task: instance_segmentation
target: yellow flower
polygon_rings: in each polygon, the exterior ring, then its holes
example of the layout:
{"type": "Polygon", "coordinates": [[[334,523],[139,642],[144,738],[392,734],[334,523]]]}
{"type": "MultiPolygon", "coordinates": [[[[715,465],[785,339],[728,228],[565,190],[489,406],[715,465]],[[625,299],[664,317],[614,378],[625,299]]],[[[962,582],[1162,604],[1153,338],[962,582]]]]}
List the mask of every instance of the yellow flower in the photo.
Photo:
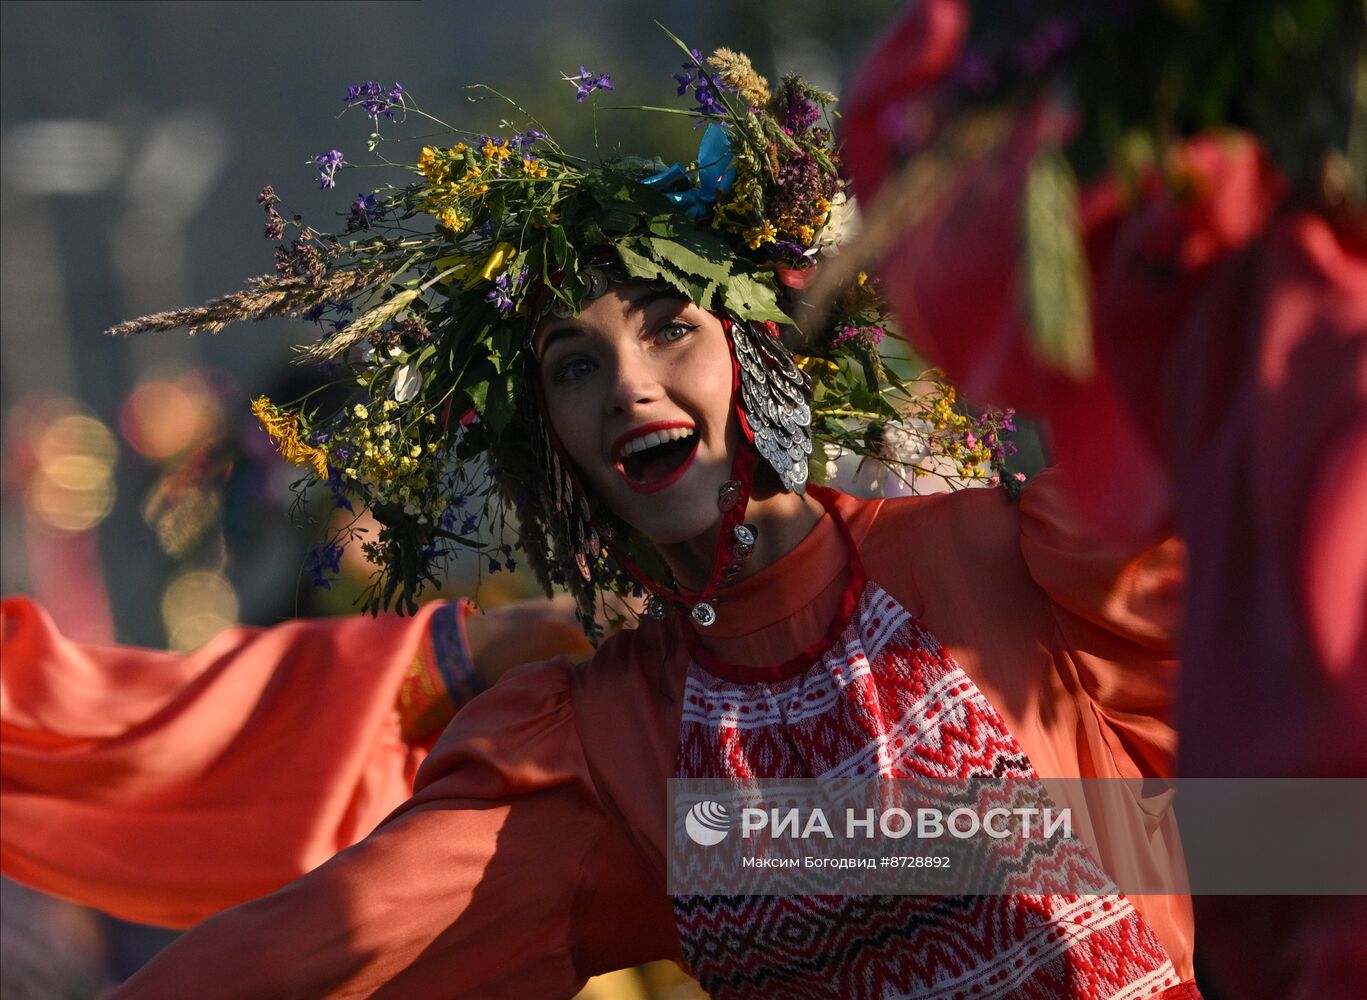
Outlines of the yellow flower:
{"type": "Polygon", "coordinates": [[[436,148],[429,146],[424,146],[421,151],[418,163],[419,169],[430,184],[438,184],[444,181],[447,167],[440,161],[436,148]]]}
{"type": "Polygon", "coordinates": [[[468,222],[467,218],[460,214],[455,208],[448,206],[439,211],[436,216],[438,223],[454,233],[462,231],[468,222]]]}
{"type": "Polygon", "coordinates": [[[839,371],[838,365],[826,359],[813,356],[796,355],[797,367],[814,378],[822,377],[817,373],[835,374],[839,371]]]}
{"type": "Polygon", "coordinates": [[[545,178],[548,174],[548,168],[537,159],[532,157],[528,157],[523,159],[523,173],[527,176],[537,178],[545,178]]]}
{"type": "Polygon", "coordinates": [[[297,465],[311,467],[320,478],[328,478],[326,454],[321,449],[305,443],[299,439],[300,420],[298,414],[285,412],[275,405],[265,396],[261,396],[252,401],[252,411],[269,435],[276,441],[279,452],[286,460],[297,465]]]}
{"type": "Polygon", "coordinates": [[[353,408],[353,412],[354,416],[360,419],[367,419],[369,415],[367,408],[362,403],[356,403],[353,408]]]}
{"type": "Polygon", "coordinates": [[[495,144],[492,138],[486,140],[484,145],[480,151],[485,158],[494,161],[501,161],[507,159],[511,154],[511,150],[508,146],[504,145],[495,144]]]}
{"type": "Polygon", "coordinates": [[[763,244],[776,242],[777,231],[773,224],[766,220],[761,226],[748,229],[744,232],[743,237],[751,249],[757,249],[763,244]]]}

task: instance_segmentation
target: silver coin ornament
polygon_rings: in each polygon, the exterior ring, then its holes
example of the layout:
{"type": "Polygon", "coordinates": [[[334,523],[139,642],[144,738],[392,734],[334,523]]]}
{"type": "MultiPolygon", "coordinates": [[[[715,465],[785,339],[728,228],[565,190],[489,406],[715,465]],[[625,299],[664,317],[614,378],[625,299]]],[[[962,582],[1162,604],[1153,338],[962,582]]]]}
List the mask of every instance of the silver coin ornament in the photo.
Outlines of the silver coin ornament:
{"type": "Polygon", "coordinates": [[[595,268],[589,270],[586,275],[587,283],[586,299],[595,299],[605,294],[608,288],[609,280],[607,274],[601,270],[595,268]]]}
{"type": "Polygon", "coordinates": [[[760,454],[779,476],[785,489],[798,493],[804,492],[808,474],[808,457],[812,453],[811,410],[805,395],[808,390],[806,376],[796,367],[791,355],[780,342],[746,324],[739,324],[732,331],[740,371],[741,401],[748,421],[755,434],[755,445],[760,454]]]}
{"type": "Polygon", "coordinates": [[[757,530],[753,524],[746,523],[737,525],[734,530],[734,536],[737,543],[748,548],[753,546],[757,538],[757,530]]]}
{"type": "Polygon", "coordinates": [[[701,626],[706,627],[711,625],[715,622],[717,617],[716,612],[712,605],[706,602],[701,602],[690,609],[690,615],[694,622],[701,626]]]}
{"type": "Polygon", "coordinates": [[[652,596],[646,601],[645,612],[648,617],[657,621],[662,620],[666,617],[667,611],[667,604],[663,599],[657,596],[652,596]]]}
{"type": "Polygon", "coordinates": [[[718,508],[723,513],[734,509],[742,499],[742,484],[734,480],[728,480],[719,488],[718,499],[718,508]]]}

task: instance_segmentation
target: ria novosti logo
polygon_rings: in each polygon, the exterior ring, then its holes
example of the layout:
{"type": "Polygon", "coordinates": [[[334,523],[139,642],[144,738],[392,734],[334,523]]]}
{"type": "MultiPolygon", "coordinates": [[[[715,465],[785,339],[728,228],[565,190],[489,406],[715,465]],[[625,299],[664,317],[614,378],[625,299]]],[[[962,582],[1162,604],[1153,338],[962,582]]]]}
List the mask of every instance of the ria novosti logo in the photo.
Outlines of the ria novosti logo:
{"type": "Polygon", "coordinates": [[[688,835],[693,842],[701,846],[714,846],[726,838],[730,831],[730,820],[728,810],[719,803],[709,800],[704,800],[693,805],[686,815],[685,828],[688,835]]]}

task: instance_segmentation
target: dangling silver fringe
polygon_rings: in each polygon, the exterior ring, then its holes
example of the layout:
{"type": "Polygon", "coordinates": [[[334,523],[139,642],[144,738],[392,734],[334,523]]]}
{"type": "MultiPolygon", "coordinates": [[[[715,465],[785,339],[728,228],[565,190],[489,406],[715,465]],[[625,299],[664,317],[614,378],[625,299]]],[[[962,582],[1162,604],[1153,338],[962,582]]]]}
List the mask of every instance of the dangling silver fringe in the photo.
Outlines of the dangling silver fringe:
{"type": "Polygon", "coordinates": [[[803,495],[808,475],[808,460],[812,450],[811,411],[808,401],[810,385],[804,373],[795,365],[791,353],[775,338],[747,323],[737,323],[732,331],[740,372],[741,402],[755,437],[755,444],[761,455],[777,472],[786,490],[803,495]]]}

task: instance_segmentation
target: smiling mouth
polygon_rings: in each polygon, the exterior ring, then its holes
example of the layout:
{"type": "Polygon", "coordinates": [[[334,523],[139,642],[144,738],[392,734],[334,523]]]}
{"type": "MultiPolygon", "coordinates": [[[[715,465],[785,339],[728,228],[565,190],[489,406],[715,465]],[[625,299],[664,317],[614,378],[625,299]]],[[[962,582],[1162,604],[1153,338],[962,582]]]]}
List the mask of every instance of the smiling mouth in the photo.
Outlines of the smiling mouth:
{"type": "Polygon", "coordinates": [[[652,493],[665,488],[680,478],[695,457],[699,441],[696,431],[690,428],[677,428],[647,435],[628,442],[621,450],[616,466],[630,488],[640,493],[652,493]]]}

